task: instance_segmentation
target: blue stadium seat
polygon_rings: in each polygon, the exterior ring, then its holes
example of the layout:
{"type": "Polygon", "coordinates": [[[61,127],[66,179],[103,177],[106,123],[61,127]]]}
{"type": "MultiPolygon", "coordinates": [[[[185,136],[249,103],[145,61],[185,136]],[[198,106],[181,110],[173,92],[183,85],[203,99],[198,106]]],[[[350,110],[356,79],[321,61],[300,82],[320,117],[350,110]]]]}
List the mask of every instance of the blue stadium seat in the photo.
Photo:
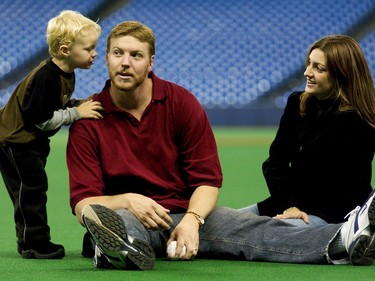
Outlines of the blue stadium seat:
{"type": "MultiPolygon", "coordinates": [[[[296,0],[283,1],[275,0],[262,1],[248,0],[229,1],[225,0],[204,0],[177,1],[161,0],[155,1],[139,0],[128,3],[100,21],[103,31],[98,44],[98,57],[90,70],[77,70],[77,80],[75,96],[81,98],[101,90],[108,76],[105,61],[106,38],[111,28],[120,21],[137,20],[147,24],[156,32],[157,48],[154,69],[157,75],[165,79],[173,81],[192,91],[206,108],[245,108],[267,95],[294,76],[304,64],[306,52],[311,43],[321,37],[330,34],[345,34],[375,8],[375,0],[351,1],[334,1],[318,0],[311,2],[296,0]]],[[[8,31],[18,37],[6,36],[8,44],[2,44],[0,55],[0,72],[10,71],[45,45],[44,35],[46,22],[61,9],[74,8],[84,13],[92,7],[92,3],[97,3],[101,1],[31,1],[5,0],[7,8],[0,11],[4,15],[11,14],[18,6],[22,7],[18,15],[11,15],[15,23],[3,23],[1,33],[18,27],[17,31],[8,31]],[[22,36],[27,37],[19,48],[21,30],[26,30],[22,36]],[[49,8],[46,3],[53,3],[49,8]]],[[[374,74],[375,68],[374,35],[370,33],[362,44],[374,74]]],[[[0,90],[0,105],[15,86],[14,84],[7,89],[0,90]]],[[[280,98],[275,101],[276,106],[283,107],[286,94],[280,92],[280,98]]]]}
{"type": "Polygon", "coordinates": [[[67,9],[71,9],[79,11],[85,15],[104,0],[80,1],[82,0],[56,1],[32,0],[2,0],[0,7],[1,22],[0,27],[0,34],[2,34],[2,44],[0,44],[0,79],[18,67],[22,67],[28,60],[34,57],[37,53],[46,49],[46,39],[45,35],[47,24],[50,18],[54,17],[61,11],[67,9]]]}
{"type": "Polygon", "coordinates": [[[375,7],[375,1],[329,1],[319,0],[309,3],[296,0],[288,1],[271,0],[267,1],[240,1],[212,0],[200,1],[196,0],[171,2],[166,0],[155,1],[139,0],[128,4],[100,23],[104,29],[102,41],[99,45],[99,56],[94,67],[89,71],[82,71],[77,86],[76,95],[84,96],[100,90],[107,75],[104,59],[105,47],[104,40],[110,29],[120,21],[136,19],[147,24],[155,31],[157,39],[157,51],[154,69],[159,76],[177,82],[192,91],[206,108],[245,107],[260,97],[266,95],[281,83],[285,82],[304,64],[305,54],[310,44],[317,39],[328,34],[344,33],[365,16],[367,12],[375,7]]]}

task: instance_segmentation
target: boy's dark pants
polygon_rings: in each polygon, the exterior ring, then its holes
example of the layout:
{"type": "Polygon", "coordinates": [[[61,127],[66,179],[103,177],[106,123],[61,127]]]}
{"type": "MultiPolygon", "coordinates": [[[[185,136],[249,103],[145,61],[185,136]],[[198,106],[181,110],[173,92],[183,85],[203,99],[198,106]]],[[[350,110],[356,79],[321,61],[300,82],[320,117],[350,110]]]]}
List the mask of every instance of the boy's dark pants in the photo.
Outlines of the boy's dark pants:
{"type": "Polygon", "coordinates": [[[20,247],[29,247],[33,245],[39,245],[50,241],[50,231],[47,220],[47,212],[46,208],[48,183],[47,176],[45,170],[46,161],[50,150],[48,139],[44,141],[33,142],[25,144],[0,144],[0,169],[4,182],[14,206],[14,217],[16,228],[17,242],[20,247]]]}

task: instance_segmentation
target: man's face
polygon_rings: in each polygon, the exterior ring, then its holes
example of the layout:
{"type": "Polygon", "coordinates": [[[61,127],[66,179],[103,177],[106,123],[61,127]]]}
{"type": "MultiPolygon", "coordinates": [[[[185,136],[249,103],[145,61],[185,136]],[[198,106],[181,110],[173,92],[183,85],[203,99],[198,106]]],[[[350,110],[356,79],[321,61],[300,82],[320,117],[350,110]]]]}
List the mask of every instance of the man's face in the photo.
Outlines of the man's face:
{"type": "Polygon", "coordinates": [[[135,91],[147,78],[149,73],[152,69],[154,58],[154,56],[150,57],[148,43],[141,42],[137,39],[131,36],[120,37],[111,39],[110,44],[110,48],[106,56],[108,71],[113,86],[120,90],[127,91],[135,91]]]}

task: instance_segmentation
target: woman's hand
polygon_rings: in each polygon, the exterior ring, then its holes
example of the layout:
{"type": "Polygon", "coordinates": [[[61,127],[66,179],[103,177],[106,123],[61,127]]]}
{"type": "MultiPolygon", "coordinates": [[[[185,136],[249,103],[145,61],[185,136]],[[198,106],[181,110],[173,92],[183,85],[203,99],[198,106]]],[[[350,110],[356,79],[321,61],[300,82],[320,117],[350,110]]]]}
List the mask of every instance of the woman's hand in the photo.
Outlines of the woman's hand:
{"type": "Polygon", "coordinates": [[[278,219],[301,219],[307,224],[309,224],[309,218],[307,214],[296,207],[290,207],[283,212],[283,214],[279,214],[273,217],[273,218],[278,219]]]}

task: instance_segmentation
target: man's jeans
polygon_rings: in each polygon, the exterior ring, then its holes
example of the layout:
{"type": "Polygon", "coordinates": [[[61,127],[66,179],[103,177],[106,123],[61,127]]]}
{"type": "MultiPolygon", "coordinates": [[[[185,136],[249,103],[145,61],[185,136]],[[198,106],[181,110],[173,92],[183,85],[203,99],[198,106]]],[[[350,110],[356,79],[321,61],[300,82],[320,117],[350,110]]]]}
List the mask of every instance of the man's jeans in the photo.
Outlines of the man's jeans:
{"type": "MultiPolygon", "coordinates": [[[[323,225],[327,224],[327,222],[321,218],[313,215],[308,214],[309,220],[309,224],[307,224],[301,219],[283,219],[287,222],[296,226],[314,227],[315,226],[323,225]]],[[[257,206],[257,204],[255,204],[237,210],[240,212],[247,213],[253,213],[257,215],[259,215],[259,210],[257,206]]]]}
{"type": "MultiPolygon", "coordinates": [[[[262,261],[300,263],[309,263],[320,264],[330,262],[328,255],[328,247],[330,243],[340,230],[342,224],[329,224],[313,227],[298,227],[285,222],[267,217],[259,216],[249,213],[241,213],[236,210],[224,207],[216,207],[214,211],[208,216],[204,225],[200,230],[200,241],[198,254],[197,258],[228,259],[232,259],[262,261]]],[[[123,209],[115,211],[123,217],[127,229],[130,236],[139,238],[151,244],[155,251],[157,257],[166,257],[166,243],[170,234],[176,226],[181,220],[184,214],[171,214],[173,221],[170,231],[150,231],[145,228],[132,213],[123,209]]]]}

